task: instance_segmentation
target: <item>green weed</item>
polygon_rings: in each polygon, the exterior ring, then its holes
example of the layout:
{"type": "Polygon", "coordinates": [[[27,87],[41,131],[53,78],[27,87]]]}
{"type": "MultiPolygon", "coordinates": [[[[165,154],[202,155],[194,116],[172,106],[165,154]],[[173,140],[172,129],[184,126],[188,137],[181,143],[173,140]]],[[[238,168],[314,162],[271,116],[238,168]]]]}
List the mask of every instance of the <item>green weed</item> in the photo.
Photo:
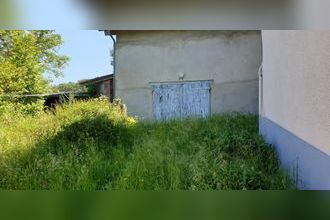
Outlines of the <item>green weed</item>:
{"type": "Polygon", "coordinates": [[[213,116],[206,119],[188,119],[180,121],[137,123],[135,119],[127,116],[118,105],[109,105],[108,101],[100,100],[69,103],[59,108],[54,113],[50,112],[41,114],[36,117],[27,117],[1,116],[2,124],[0,128],[0,188],[13,190],[17,189],[78,190],[113,189],[146,190],[207,190],[230,189],[286,189],[291,188],[291,182],[286,173],[280,169],[274,150],[266,145],[258,133],[258,122],[256,116],[231,115],[213,116]]]}

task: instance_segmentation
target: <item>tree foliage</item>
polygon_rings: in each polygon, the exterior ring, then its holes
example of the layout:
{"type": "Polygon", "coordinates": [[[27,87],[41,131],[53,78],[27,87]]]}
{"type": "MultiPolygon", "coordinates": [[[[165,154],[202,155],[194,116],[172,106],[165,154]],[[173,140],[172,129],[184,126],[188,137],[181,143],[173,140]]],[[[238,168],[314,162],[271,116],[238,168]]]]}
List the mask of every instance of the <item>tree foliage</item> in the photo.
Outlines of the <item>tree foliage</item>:
{"type": "MultiPolygon", "coordinates": [[[[5,96],[39,94],[48,92],[50,88],[49,83],[54,77],[58,77],[62,75],[62,71],[69,59],[68,57],[59,55],[58,52],[58,48],[62,45],[63,41],[60,35],[54,33],[54,31],[43,30],[39,31],[26,31],[20,30],[14,31],[4,30],[0,30],[0,95],[5,96]],[[49,77],[47,79],[43,76],[47,73],[49,77]]],[[[36,100],[32,100],[29,102],[37,102],[36,100]]],[[[13,102],[17,102],[16,98],[13,102]]],[[[0,105],[4,105],[3,101],[0,105]]],[[[25,102],[29,100],[24,100],[25,102]]]]}
{"type": "Polygon", "coordinates": [[[78,83],[70,82],[66,83],[62,83],[58,85],[53,87],[53,91],[56,92],[87,92],[87,89],[83,86],[78,83]]]}
{"type": "Polygon", "coordinates": [[[62,75],[62,70],[68,60],[68,57],[59,55],[57,50],[63,42],[61,36],[56,34],[52,31],[8,31],[0,30],[0,92],[7,94],[34,94],[46,92],[48,88],[48,80],[44,78],[44,73],[49,73],[50,79],[53,77],[57,77],[62,75]]]}

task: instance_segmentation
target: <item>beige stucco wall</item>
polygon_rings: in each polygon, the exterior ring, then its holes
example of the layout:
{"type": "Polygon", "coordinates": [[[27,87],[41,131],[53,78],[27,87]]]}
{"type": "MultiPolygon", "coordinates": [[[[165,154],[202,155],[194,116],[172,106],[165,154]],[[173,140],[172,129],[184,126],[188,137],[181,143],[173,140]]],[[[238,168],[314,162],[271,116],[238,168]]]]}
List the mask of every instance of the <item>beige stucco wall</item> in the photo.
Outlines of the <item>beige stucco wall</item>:
{"type": "Polygon", "coordinates": [[[329,155],[330,155],[330,31],[262,31],[263,43],[263,102],[261,112],[263,116],[273,121],[315,147],[329,155]]]}
{"type": "Polygon", "coordinates": [[[144,119],[153,119],[152,98],[152,91],[150,83],[155,82],[168,82],[179,81],[179,74],[184,72],[185,76],[184,81],[207,80],[213,80],[212,84],[211,99],[211,113],[221,113],[231,111],[235,111],[247,113],[258,113],[258,76],[257,72],[261,62],[261,33],[257,31],[229,32],[221,31],[125,31],[123,32],[117,32],[116,61],[115,60],[116,70],[115,84],[116,88],[116,97],[122,98],[127,105],[129,113],[144,119]]]}

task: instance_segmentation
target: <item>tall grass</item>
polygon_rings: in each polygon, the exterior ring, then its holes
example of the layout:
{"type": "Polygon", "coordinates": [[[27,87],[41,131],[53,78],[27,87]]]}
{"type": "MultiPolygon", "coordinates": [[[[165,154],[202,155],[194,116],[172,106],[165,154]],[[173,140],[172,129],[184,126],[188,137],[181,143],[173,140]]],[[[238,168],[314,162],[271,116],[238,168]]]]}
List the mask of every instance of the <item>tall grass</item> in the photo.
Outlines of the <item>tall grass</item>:
{"type": "Polygon", "coordinates": [[[258,133],[258,125],[256,116],[229,115],[215,116],[205,119],[189,119],[181,121],[137,123],[135,119],[128,117],[117,105],[110,105],[105,101],[86,101],[71,103],[57,109],[55,113],[49,112],[36,117],[15,118],[10,116],[2,116],[0,131],[0,189],[41,189],[64,190],[122,189],[181,190],[250,189],[286,189],[292,187],[289,178],[279,167],[275,153],[272,148],[266,145],[258,133]]]}

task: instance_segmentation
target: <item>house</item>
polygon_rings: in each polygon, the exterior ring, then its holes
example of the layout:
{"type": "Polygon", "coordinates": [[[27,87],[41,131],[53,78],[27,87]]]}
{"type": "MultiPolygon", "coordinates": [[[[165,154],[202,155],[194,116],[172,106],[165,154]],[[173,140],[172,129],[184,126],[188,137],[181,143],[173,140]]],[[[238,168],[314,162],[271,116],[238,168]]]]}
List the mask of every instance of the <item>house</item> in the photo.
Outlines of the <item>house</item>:
{"type": "Polygon", "coordinates": [[[262,31],[263,47],[263,69],[260,80],[260,132],[264,136],[266,141],[271,144],[276,148],[283,167],[290,171],[296,181],[299,188],[306,189],[330,189],[330,31],[262,31]]]}
{"type": "Polygon", "coordinates": [[[258,72],[261,62],[261,31],[116,31],[106,32],[107,35],[116,35],[115,58],[115,91],[116,97],[121,98],[127,106],[129,113],[146,120],[179,118],[189,116],[207,116],[214,113],[236,112],[258,114],[258,72]]]}
{"type": "Polygon", "coordinates": [[[79,82],[80,85],[85,86],[89,89],[89,93],[93,93],[92,95],[98,96],[102,95],[108,97],[112,102],[113,98],[113,74],[108,74],[110,75],[106,75],[94,78],[93,79],[81,80],[79,82]]]}
{"type": "Polygon", "coordinates": [[[236,31],[234,30],[274,29],[292,29],[328,27],[327,16],[328,9],[326,1],[255,1],[258,5],[245,1],[248,8],[233,1],[238,7],[222,3],[230,1],[217,1],[216,5],[210,5],[203,1],[202,6],[195,10],[193,3],[182,2],[162,1],[151,3],[122,4],[121,1],[108,1],[99,1],[103,21],[107,21],[107,28],[111,27],[111,31],[105,31],[110,36],[116,35],[115,51],[115,95],[124,99],[130,112],[146,119],[180,117],[188,115],[199,115],[204,116],[210,113],[219,113],[235,111],[246,113],[256,113],[255,104],[257,99],[259,103],[260,133],[264,139],[276,149],[282,166],[289,171],[299,188],[304,189],[330,189],[330,45],[330,31],[236,31]],[[229,29],[234,31],[208,31],[229,29]],[[254,96],[259,89],[259,98],[254,96]],[[259,86],[255,85],[258,76],[259,86]],[[105,2],[112,6],[106,8],[105,2]]]}

